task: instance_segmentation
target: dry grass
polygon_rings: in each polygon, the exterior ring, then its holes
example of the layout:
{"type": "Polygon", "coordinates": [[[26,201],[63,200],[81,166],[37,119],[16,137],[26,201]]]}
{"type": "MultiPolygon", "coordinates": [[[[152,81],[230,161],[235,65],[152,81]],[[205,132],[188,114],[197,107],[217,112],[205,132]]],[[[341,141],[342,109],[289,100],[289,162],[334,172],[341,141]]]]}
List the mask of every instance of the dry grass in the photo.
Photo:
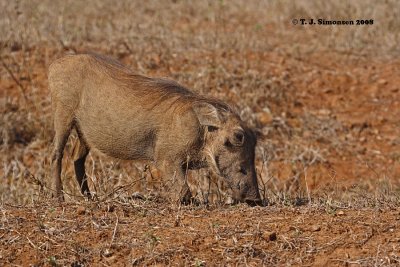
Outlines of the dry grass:
{"type": "MultiPolygon", "coordinates": [[[[10,249],[0,252],[0,263],[9,264],[67,265],[82,266],[92,263],[108,265],[122,264],[145,265],[155,264],[212,265],[224,261],[233,265],[290,265],[323,264],[375,266],[399,264],[398,237],[390,230],[399,228],[396,218],[400,201],[399,181],[400,117],[398,100],[400,26],[397,15],[400,11],[397,1],[337,1],[329,3],[314,1],[200,1],[194,3],[183,1],[147,1],[145,5],[137,1],[46,1],[0,1],[0,180],[0,209],[2,216],[0,227],[0,247],[10,249]],[[239,106],[242,117],[266,136],[257,146],[257,166],[261,192],[269,206],[252,209],[244,206],[225,206],[226,194],[221,188],[221,182],[213,176],[211,192],[197,189],[200,200],[208,193],[213,201],[209,206],[174,207],[161,201],[152,189],[150,170],[142,164],[115,160],[98,154],[88,156],[87,167],[90,184],[97,197],[97,201],[85,202],[78,191],[72,168],[71,153],[76,137],[70,137],[64,157],[63,178],[68,206],[54,208],[49,199],[49,153],[53,135],[46,72],[51,61],[66,53],[82,52],[88,50],[114,56],[140,73],[155,76],[168,76],[199,92],[218,97],[239,106]],[[329,19],[374,19],[373,26],[321,27],[304,27],[291,25],[292,18],[321,18],[329,19]],[[137,190],[143,193],[145,199],[139,200],[131,197],[137,190]],[[304,226],[307,221],[322,228],[316,231],[304,226]],[[270,241],[268,233],[278,233],[277,241],[270,241]]],[[[190,173],[194,178],[206,180],[207,173],[190,173]]]]}
{"type": "Polygon", "coordinates": [[[201,50],[214,51],[219,48],[243,50],[247,49],[274,50],[279,43],[279,50],[291,53],[295,51],[300,54],[317,50],[336,50],[344,53],[361,54],[377,54],[386,55],[390,52],[398,52],[399,28],[396,15],[399,8],[396,1],[338,1],[323,4],[318,1],[298,1],[294,3],[287,1],[253,1],[244,3],[240,1],[204,1],[194,4],[183,1],[150,1],[145,4],[135,1],[121,1],[117,3],[105,0],[106,1],[88,3],[55,1],[19,1],[11,3],[1,2],[1,22],[2,42],[11,47],[29,47],[43,43],[60,45],[71,49],[102,44],[106,45],[114,53],[127,51],[138,60],[143,53],[163,51],[163,55],[167,57],[174,53],[201,50]],[[306,35],[289,38],[292,18],[359,19],[375,19],[375,27],[320,28],[319,30],[303,28],[306,35]],[[259,34],[265,26],[277,28],[269,34],[259,34]],[[307,39],[318,32],[318,38],[307,39]],[[282,38],[288,42],[281,42],[282,38]]]}
{"type": "MultiPolygon", "coordinates": [[[[3,175],[12,187],[15,180],[25,181],[26,166],[34,179],[44,185],[47,181],[48,162],[46,158],[52,135],[51,117],[49,107],[50,102],[46,87],[45,72],[50,61],[66,52],[93,50],[116,56],[142,73],[172,77],[200,92],[214,95],[238,105],[242,111],[242,117],[264,132],[268,139],[259,146],[260,180],[269,188],[288,193],[298,192],[308,167],[328,162],[329,149],[335,149],[338,154],[348,150],[349,141],[340,139],[339,135],[347,130],[346,126],[330,114],[315,115],[307,111],[297,116],[296,126],[291,124],[291,116],[300,96],[294,85],[295,81],[288,70],[278,73],[265,71],[264,63],[270,52],[279,55],[279,58],[292,57],[303,59],[310,53],[345,53],[353,56],[388,57],[398,56],[396,49],[399,37],[399,26],[395,23],[397,6],[395,1],[377,2],[337,2],[322,6],[316,1],[301,1],[295,3],[254,1],[245,5],[239,1],[229,2],[202,2],[195,5],[180,1],[164,2],[152,1],[143,6],[137,2],[123,1],[119,2],[103,1],[90,5],[79,3],[21,1],[10,3],[2,3],[0,29],[2,34],[1,75],[9,82],[4,85],[18,90],[6,90],[1,99],[2,105],[1,136],[0,140],[1,148],[6,154],[3,158],[3,175]],[[373,18],[377,24],[371,27],[319,28],[309,29],[298,26],[294,35],[291,18],[322,17],[328,19],[373,18]],[[270,162],[285,162],[293,170],[283,179],[269,172],[270,162]],[[261,56],[260,61],[251,56],[261,56]],[[319,147],[314,142],[323,143],[319,147]],[[317,33],[319,38],[312,38],[317,33]]],[[[99,194],[109,195],[109,190],[119,184],[130,184],[133,176],[137,181],[144,177],[143,166],[128,167],[132,164],[114,162],[95,155],[90,159],[89,176],[99,194]]],[[[72,195],[79,195],[73,183],[71,164],[67,151],[64,173],[72,195]]],[[[267,70],[282,66],[274,57],[267,70]]],[[[18,201],[18,195],[4,197],[8,189],[4,189],[3,198],[18,201]]],[[[68,146],[73,146],[72,138],[68,146]]],[[[36,187],[31,193],[37,192],[36,187]]]]}

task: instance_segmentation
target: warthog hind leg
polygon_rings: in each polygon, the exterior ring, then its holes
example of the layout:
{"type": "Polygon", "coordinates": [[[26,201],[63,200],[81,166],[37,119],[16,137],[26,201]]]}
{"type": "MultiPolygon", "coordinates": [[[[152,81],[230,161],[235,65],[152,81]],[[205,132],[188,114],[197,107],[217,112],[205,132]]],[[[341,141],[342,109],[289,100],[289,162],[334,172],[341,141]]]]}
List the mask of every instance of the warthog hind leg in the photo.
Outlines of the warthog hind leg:
{"type": "Polygon", "coordinates": [[[85,161],[87,156],[89,152],[89,149],[82,139],[80,137],[74,149],[74,165],[76,177],[78,183],[82,194],[86,197],[91,198],[91,195],[87,180],[87,178],[85,168],[85,161]]]}
{"type": "Polygon", "coordinates": [[[55,134],[53,144],[54,145],[51,157],[51,171],[53,182],[53,191],[52,195],[58,198],[59,201],[64,201],[63,190],[61,178],[62,161],[64,148],[71,130],[73,122],[72,115],[68,113],[61,109],[57,109],[54,113],[55,114],[54,118],[55,134]]]}

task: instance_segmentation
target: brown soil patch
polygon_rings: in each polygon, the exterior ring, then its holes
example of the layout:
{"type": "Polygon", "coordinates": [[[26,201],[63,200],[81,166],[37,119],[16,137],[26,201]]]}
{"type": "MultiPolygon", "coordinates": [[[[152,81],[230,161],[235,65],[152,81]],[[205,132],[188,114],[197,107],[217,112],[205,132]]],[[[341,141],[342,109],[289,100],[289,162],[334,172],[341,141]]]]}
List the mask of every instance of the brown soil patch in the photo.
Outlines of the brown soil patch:
{"type": "Polygon", "coordinates": [[[172,208],[163,204],[132,202],[128,204],[112,204],[112,212],[107,205],[76,204],[62,206],[44,205],[22,208],[6,206],[2,208],[2,227],[0,231],[2,248],[0,259],[2,265],[25,265],[29,263],[36,266],[49,265],[70,265],[74,266],[95,265],[120,266],[135,265],[182,265],[186,266],[240,265],[258,266],[263,265],[339,266],[348,265],[359,265],[368,266],[376,264],[387,266],[398,264],[400,235],[399,229],[400,210],[387,208],[347,209],[325,209],[309,207],[283,207],[251,208],[244,206],[209,208],[172,208]]]}

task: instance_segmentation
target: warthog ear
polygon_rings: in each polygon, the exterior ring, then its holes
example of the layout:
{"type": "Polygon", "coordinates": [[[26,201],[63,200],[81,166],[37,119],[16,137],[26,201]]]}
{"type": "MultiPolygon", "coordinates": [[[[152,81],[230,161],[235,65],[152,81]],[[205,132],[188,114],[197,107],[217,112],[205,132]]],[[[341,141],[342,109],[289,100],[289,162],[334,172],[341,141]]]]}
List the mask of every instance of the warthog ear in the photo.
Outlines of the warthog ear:
{"type": "Polygon", "coordinates": [[[214,127],[219,128],[221,124],[221,120],[219,114],[219,113],[216,107],[208,103],[196,103],[193,107],[193,109],[195,113],[196,114],[200,124],[206,126],[210,126],[214,127]]]}

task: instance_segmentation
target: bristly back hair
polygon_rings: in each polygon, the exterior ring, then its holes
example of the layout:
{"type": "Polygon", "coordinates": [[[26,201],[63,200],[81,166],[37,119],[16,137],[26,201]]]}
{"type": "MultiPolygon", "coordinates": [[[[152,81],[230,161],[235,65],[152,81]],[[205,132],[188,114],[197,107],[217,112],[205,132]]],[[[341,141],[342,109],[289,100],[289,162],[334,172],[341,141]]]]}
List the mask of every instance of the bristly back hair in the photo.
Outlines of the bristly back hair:
{"type": "Polygon", "coordinates": [[[115,59],[105,56],[92,53],[87,53],[88,58],[92,62],[105,74],[109,76],[117,82],[122,87],[144,99],[148,99],[150,101],[143,101],[148,104],[147,108],[151,109],[153,108],[162,102],[168,101],[177,111],[183,112],[192,105],[199,102],[205,102],[212,105],[220,110],[227,111],[237,114],[236,110],[221,100],[214,98],[200,95],[190,90],[173,80],[162,78],[153,78],[134,73],[127,67],[115,59]]]}

